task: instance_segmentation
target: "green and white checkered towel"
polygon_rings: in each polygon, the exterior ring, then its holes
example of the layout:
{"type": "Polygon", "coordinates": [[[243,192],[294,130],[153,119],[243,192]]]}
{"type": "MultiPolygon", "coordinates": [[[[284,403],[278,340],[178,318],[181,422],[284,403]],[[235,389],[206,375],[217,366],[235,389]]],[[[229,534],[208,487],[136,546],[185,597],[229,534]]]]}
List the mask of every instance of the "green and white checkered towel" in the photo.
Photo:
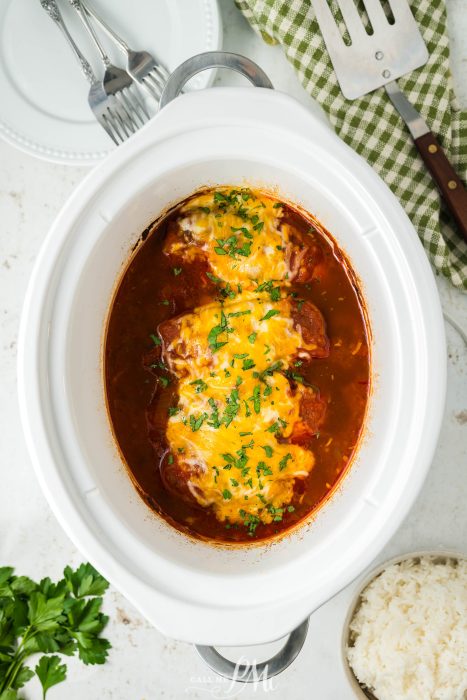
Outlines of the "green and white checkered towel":
{"type": "MultiPolygon", "coordinates": [[[[398,198],[412,221],[435,268],[449,279],[456,287],[467,290],[467,245],[442,207],[439,195],[410,137],[408,130],[389,100],[383,88],[351,102],[342,95],[309,0],[236,0],[238,6],[256,31],[268,42],[281,44],[289,61],[293,64],[304,87],[324,108],[334,128],[341,138],[370,163],[398,198]]],[[[441,143],[448,157],[465,183],[467,179],[467,111],[458,109],[452,87],[449,65],[449,51],[444,0],[411,0],[411,6],[428,48],[430,56],[427,65],[398,80],[399,84],[409,99],[423,116],[441,143]]]]}

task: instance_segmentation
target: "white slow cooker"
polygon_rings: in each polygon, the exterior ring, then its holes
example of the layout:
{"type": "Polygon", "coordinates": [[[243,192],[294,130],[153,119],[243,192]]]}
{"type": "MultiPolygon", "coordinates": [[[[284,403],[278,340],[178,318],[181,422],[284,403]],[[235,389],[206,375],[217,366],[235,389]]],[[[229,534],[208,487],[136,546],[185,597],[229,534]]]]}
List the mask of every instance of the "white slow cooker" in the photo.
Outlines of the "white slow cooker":
{"type": "MultiPolygon", "coordinates": [[[[164,107],[152,121],[89,174],[66,203],[47,236],[35,266],[24,307],[19,347],[19,393],[25,433],[36,474],[57,518],[81,552],[165,635],[203,645],[250,645],[278,639],[306,620],[310,613],[361,573],[400,525],[422,485],[436,445],[444,403],[446,365],[442,313],[432,273],[417,235],[398,202],[369,166],[296,101],[270,88],[217,88],[180,95],[164,107]],[[201,187],[221,184],[249,185],[271,189],[314,214],[332,234],[351,261],[361,283],[371,325],[373,388],[364,439],[353,465],[335,496],[301,529],[273,544],[235,549],[190,540],[147,509],[132,486],[113,440],[105,407],[101,359],[104,324],[112,294],[124,264],[142,232],[166,208],[201,187]]],[[[165,93],[165,103],[179,91],[182,82],[195,72],[222,60],[262,85],[271,85],[255,65],[231,55],[204,55],[176,70],[165,93]]]]}

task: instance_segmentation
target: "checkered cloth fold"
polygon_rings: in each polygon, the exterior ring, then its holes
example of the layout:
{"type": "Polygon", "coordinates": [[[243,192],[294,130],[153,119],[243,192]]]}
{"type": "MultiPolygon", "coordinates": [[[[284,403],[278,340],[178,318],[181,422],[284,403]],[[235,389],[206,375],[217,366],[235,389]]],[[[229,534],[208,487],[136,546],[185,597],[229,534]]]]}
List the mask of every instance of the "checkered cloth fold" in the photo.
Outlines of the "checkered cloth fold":
{"type": "MultiPolygon", "coordinates": [[[[235,0],[238,6],[253,27],[266,42],[281,44],[289,61],[293,64],[304,87],[324,108],[334,128],[343,140],[368,161],[396,195],[412,221],[435,269],[444,275],[458,288],[467,290],[467,246],[441,203],[438,192],[413,144],[407,129],[382,88],[351,102],[342,95],[309,0],[235,0]]],[[[444,0],[411,0],[411,8],[427,45],[430,56],[427,65],[398,80],[399,85],[427,122],[441,143],[448,157],[463,181],[467,181],[467,110],[459,110],[452,88],[449,64],[449,51],[444,0]]]]}

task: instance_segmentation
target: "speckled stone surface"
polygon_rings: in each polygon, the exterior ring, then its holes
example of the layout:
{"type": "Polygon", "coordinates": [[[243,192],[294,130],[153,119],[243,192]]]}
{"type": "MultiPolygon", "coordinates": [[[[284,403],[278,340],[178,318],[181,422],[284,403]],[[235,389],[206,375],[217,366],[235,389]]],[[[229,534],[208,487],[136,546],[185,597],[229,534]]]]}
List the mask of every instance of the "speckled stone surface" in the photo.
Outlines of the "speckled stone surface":
{"type": "MultiPolygon", "coordinates": [[[[87,170],[42,163],[0,142],[0,327],[1,349],[0,371],[1,461],[0,514],[0,563],[14,565],[18,572],[38,578],[46,575],[59,576],[66,563],[77,564],[83,560],[55,520],[36,482],[26,450],[20,424],[16,394],[16,340],[21,307],[28,279],[39,247],[58,210],[87,170]]],[[[105,667],[86,667],[69,660],[69,681],[50,691],[50,700],[141,700],[197,698],[276,698],[282,700],[350,700],[354,697],[346,682],[340,660],[340,636],[346,609],[353,591],[352,586],[314,613],[310,620],[310,632],[300,657],[283,675],[255,688],[220,681],[204,664],[190,645],[167,639],[145,621],[119,593],[111,589],[105,603],[111,619],[107,631],[114,647],[105,667]]],[[[412,511],[377,561],[413,549],[442,546],[467,552],[467,348],[459,333],[447,324],[449,360],[447,402],[441,436],[428,479],[412,511]]],[[[249,55],[264,68],[277,88],[286,91],[315,112],[321,111],[304,92],[278,47],[265,46],[252,32],[230,0],[221,0],[226,49],[249,55]]],[[[465,0],[447,0],[452,48],[452,66],[459,102],[467,106],[467,16],[465,0]]],[[[437,279],[445,313],[467,333],[467,298],[437,279]]],[[[215,83],[227,85],[238,84],[242,78],[221,71],[215,83]]],[[[24,696],[29,700],[37,700],[42,696],[35,680],[28,685],[24,696]]],[[[278,644],[255,650],[256,659],[266,658],[278,644]]],[[[231,657],[245,653],[231,650],[231,657]]]]}

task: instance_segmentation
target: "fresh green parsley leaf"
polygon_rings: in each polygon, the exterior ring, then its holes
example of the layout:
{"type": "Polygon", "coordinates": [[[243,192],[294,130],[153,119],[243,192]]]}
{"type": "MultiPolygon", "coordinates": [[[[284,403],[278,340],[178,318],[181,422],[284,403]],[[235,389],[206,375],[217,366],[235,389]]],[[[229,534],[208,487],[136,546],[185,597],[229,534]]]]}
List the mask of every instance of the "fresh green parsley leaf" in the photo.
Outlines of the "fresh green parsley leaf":
{"type": "Polygon", "coordinates": [[[182,268],[174,267],[173,269],[172,267],[172,271],[175,277],[181,274],[182,270],[182,268]]]}
{"type": "Polygon", "coordinates": [[[273,451],[272,447],[268,445],[261,446],[265,452],[267,457],[270,458],[273,456],[273,451]]]}
{"type": "Polygon", "coordinates": [[[64,576],[69,590],[73,593],[76,598],[81,598],[87,596],[102,596],[108,588],[108,583],[90,563],[82,564],[75,572],[70,567],[66,567],[64,571],[64,576]]]}
{"type": "MultiPolygon", "coordinates": [[[[0,567],[0,700],[19,700],[18,690],[34,676],[34,671],[24,663],[30,655],[38,653],[48,654],[57,652],[66,655],[72,655],[77,651],[84,663],[105,663],[109,642],[99,636],[109,618],[100,612],[102,601],[101,596],[109,585],[90,564],[82,564],[75,572],[68,566],[64,571],[64,578],[54,584],[48,576],[37,583],[25,576],[15,577],[12,567],[0,567]]],[[[49,689],[66,678],[66,668],[58,655],[40,657],[35,669],[43,688],[43,699],[49,689]]]]}
{"type": "Polygon", "coordinates": [[[255,331],[248,336],[248,341],[249,339],[250,344],[254,344],[257,336],[257,334],[255,331]]]}
{"type": "Polygon", "coordinates": [[[160,338],[156,335],[151,333],[149,337],[153,340],[154,345],[159,346],[163,343],[162,342],[160,338]]]}
{"type": "Polygon", "coordinates": [[[67,671],[65,664],[62,664],[60,657],[56,655],[50,656],[43,656],[39,661],[35,668],[36,673],[42,686],[44,700],[45,700],[47,692],[50,688],[66,679],[67,671]]]}

